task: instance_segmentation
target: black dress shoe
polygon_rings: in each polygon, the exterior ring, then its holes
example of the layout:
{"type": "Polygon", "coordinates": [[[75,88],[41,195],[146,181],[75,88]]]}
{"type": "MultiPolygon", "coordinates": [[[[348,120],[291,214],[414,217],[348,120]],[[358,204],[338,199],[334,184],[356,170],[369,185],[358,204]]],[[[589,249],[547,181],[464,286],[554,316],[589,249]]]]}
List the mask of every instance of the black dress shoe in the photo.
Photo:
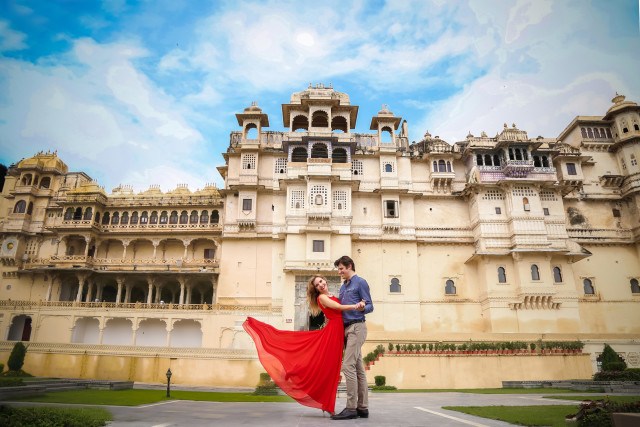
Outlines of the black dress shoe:
{"type": "Polygon", "coordinates": [[[356,410],[352,409],[345,408],[343,411],[338,414],[331,416],[332,421],[333,420],[339,420],[354,419],[358,418],[358,413],[356,410]]]}
{"type": "Polygon", "coordinates": [[[368,409],[357,409],[357,413],[358,417],[363,418],[368,418],[369,414],[369,413],[368,409]]]}

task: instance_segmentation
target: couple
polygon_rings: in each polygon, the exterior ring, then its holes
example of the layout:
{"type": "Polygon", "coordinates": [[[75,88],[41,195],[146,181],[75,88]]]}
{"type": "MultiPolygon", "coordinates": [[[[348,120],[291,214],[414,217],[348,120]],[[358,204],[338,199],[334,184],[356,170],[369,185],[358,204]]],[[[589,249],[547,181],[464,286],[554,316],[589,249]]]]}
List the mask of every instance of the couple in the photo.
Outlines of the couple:
{"type": "Polygon", "coordinates": [[[364,315],[374,310],[367,281],[355,274],[355,264],[349,256],[343,256],[334,262],[343,281],[339,294],[339,299],[329,293],[326,279],[316,274],[308,281],[307,296],[311,313],[317,315],[322,310],[327,320],[325,328],[313,331],[282,331],[250,317],[242,325],[255,342],[261,363],[274,382],[287,394],[301,404],[329,412],[334,420],[368,418],[368,391],[361,350],[367,335],[364,315]],[[341,364],[347,387],[347,399],[346,408],[338,414],[334,414],[337,387],[340,380],[340,370],[341,364]]]}

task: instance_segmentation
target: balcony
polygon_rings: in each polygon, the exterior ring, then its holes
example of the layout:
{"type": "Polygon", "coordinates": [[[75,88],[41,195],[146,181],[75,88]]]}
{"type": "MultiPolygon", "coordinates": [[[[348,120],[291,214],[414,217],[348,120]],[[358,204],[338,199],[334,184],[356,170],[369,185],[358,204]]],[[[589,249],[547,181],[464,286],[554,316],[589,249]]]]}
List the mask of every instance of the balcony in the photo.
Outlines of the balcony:
{"type": "Polygon", "coordinates": [[[89,256],[79,255],[66,255],[62,256],[53,256],[46,258],[37,258],[31,259],[24,263],[23,270],[42,269],[91,269],[105,271],[189,271],[205,269],[206,272],[215,272],[219,266],[218,260],[214,259],[184,259],[178,258],[164,259],[130,259],[108,258],[94,258],[89,256]]]}
{"type": "Polygon", "coordinates": [[[503,174],[507,177],[518,178],[525,178],[534,168],[534,160],[505,160],[501,166],[501,170],[503,174]]]}

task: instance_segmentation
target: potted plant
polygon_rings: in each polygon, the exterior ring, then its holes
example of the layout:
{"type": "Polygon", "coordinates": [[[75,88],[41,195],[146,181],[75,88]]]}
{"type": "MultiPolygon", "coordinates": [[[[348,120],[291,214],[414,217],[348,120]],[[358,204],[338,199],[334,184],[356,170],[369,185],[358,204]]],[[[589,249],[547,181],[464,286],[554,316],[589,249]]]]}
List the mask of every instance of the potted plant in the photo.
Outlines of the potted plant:
{"type": "Polygon", "coordinates": [[[529,344],[530,350],[531,353],[535,353],[536,345],[535,343],[531,343],[529,344]]]}

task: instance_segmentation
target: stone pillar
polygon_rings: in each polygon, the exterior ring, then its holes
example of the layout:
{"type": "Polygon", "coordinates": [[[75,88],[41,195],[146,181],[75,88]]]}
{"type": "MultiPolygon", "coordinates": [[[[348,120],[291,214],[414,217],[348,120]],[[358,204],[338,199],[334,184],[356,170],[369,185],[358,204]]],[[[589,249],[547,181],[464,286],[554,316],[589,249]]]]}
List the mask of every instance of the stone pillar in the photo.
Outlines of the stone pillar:
{"type": "Polygon", "coordinates": [[[212,289],[212,299],[211,304],[214,305],[216,304],[217,292],[217,277],[212,277],[211,281],[212,289]]]}
{"type": "Polygon", "coordinates": [[[153,284],[154,280],[152,277],[148,277],[150,278],[147,278],[148,285],[148,289],[147,304],[151,304],[152,300],[153,290],[153,284]]]}
{"type": "Polygon", "coordinates": [[[45,301],[50,301],[51,299],[52,290],[54,283],[55,277],[51,275],[50,279],[46,294],[45,301]]]}
{"type": "Polygon", "coordinates": [[[84,289],[84,285],[85,281],[84,277],[80,278],[79,279],[79,283],[78,290],[76,298],[76,302],[80,302],[84,289]]]}
{"type": "Polygon", "coordinates": [[[173,324],[173,320],[169,320],[166,328],[167,332],[166,345],[166,347],[170,347],[171,339],[171,334],[173,327],[172,322],[173,324]]]}
{"type": "Polygon", "coordinates": [[[122,259],[124,260],[126,257],[127,250],[129,243],[129,241],[123,241],[123,250],[122,259]]]}
{"type": "Polygon", "coordinates": [[[99,301],[102,301],[102,296],[103,294],[104,284],[102,283],[98,285],[96,297],[99,301]]]}
{"type": "Polygon", "coordinates": [[[184,305],[184,295],[186,279],[183,277],[178,277],[178,280],[180,284],[180,292],[178,304],[182,305],[183,303],[184,305]]]}
{"type": "Polygon", "coordinates": [[[153,243],[152,241],[153,247],[153,260],[156,260],[157,248],[159,244],[158,242],[154,241],[153,243]]]}
{"type": "Polygon", "coordinates": [[[132,285],[125,285],[125,292],[123,301],[124,303],[128,303],[130,302],[131,286],[132,285]]]}
{"type": "Polygon", "coordinates": [[[87,259],[88,255],[88,253],[90,245],[91,238],[89,237],[85,237],[85,244],[86,242],[84,254],[85,260],[87,259]]]}
{"type": "Polygon", "coordinates": [[[155,296],[155,303],[159,303],[160,302],[162,286],[160,285],[156,285],[155,288],[156,289],[155,296]]]}
{"type": "Polygon", "coordinates": [[[117,278],[116,276],[117,288],[116,304],[120,304],[121,302],[122,292],[122,288],[125,281],[125,278],[122,276],[118,276],[117,278]]]}
{"type": "Polygon", "coordinates": [[[57,256],[59,255],[59,251],[61,240],[62,239],[57,239],[56,242],[56,246],[55,255],[57,256]]]}
{"type": "Polygon", "coordinates": [[[88,290],[87,295],[85,299],[85,302],[92,302],[93,294],[93,290],[95,285],[95,281],[91,282],[90,280],[88,283],[88,290]]]}
{"type": "Polygon", "coordinates": [[[191,303],[192,288],[190,284],[188,287],[187,285],[187,298],[186,303],[189,304],[191,303]]]}

